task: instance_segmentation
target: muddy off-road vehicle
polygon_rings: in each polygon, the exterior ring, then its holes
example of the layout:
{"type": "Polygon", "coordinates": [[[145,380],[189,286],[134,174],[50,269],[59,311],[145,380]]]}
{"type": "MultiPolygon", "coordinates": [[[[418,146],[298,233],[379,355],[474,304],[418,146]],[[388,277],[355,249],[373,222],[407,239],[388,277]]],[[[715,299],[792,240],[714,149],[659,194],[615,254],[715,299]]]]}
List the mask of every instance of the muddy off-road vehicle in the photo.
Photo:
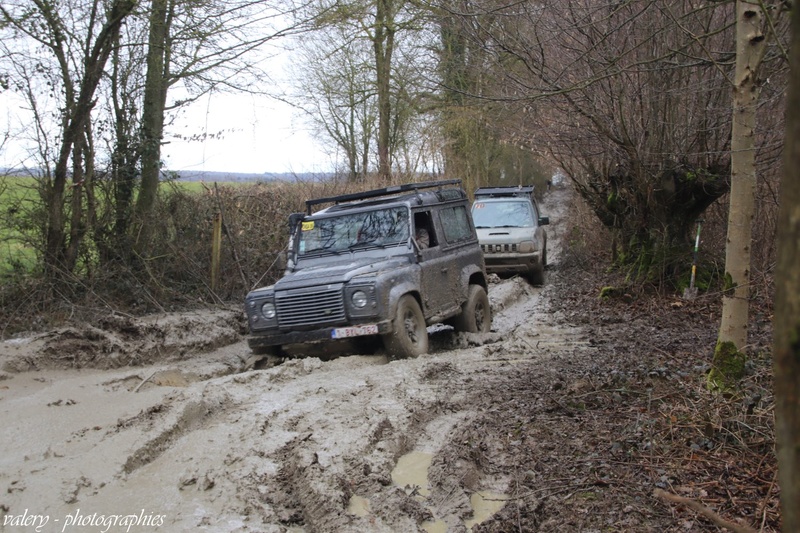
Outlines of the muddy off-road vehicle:
{"type": "Polygon", "coordinates": [[[428,351],[427,325],[445,322],[459,331],[488,332],[492,326],[483,256],[470,213],[468,199],[459,179],[411,184],[306,201],[307,212],[290,216],[291,235],[285,274],[276,284],[249,292],[245,301],[250,334],[247,342],[256,354],[283,355],[282,347],[293,344],[380,336],[390,356],[398,358],[415,357],[428,351]],[[322,204],[333,205],[312,213],[313,208],[322,204]]]}
{"type": "Polygon", "coordinates": [[[539,285],[544,284],[544,270],[547,264],[547,236],[543,226],[549,224],[549,217],[541,216],[534,194],[534,186],[521,186],[517,187],[491,187],[475,189],[472,213],[480,244],[484,254],[487,272],[501,275],[516,274],[525,275],[532,284],[539,285]]]}

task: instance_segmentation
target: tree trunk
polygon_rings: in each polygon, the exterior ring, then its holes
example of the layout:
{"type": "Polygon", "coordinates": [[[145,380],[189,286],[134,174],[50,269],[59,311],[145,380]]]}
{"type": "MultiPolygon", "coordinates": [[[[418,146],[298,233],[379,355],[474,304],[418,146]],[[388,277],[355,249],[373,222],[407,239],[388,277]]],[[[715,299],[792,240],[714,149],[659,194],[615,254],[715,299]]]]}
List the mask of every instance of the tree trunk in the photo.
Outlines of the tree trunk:
{"type": "Polygon", "coordinates": [[[153,0],[151,6],[150,25],[144,98],[142,113],[142,157],[141,186],[135,209],[135,249],[141,254],[147,249],[149,240],[149,228],[148,219],[157,198],[161,163],[161,144],[163,131],[167,84],[165,76],[165,69],[167,53],[168,11],[169,0],[153,0]]]}
{"type": "Polygon", "coordinates": [[[376,76],[378,103],[378,172],[380,179],[387,183],[391,181],[390,153],[389,149],[391,128],[391,105],[390,82],[392,70],[392,58],[394,42],[394,17],[393,0],[377,0],[375,20],[374,47],[376,66],[376,76]]]}
{"type": "Polygon", "coordinates": [[[113,206],[114,220],[111,228],[105,228],[102,234],[97,235],[101,262],[106,263],[120,257],[126,257],[130,251],[128,232],[133,204],[136,181],[138,174],[137,163],[139,156],[139,146],[134,137],[133,121],[130,114],[132,104],[123,90],[119,51],[117,50],[112,60],[113,67],[110,78],[116,143],[111,158],[111,179],[113,186],[113,206]]]}
{"type": "Polygon", "coordinates": [[[774,388],[776,403],[775,414],[779,485],[781,490],[782,523],[783,531],[800,531],[800,423],[800,271],[797,267],[800,262],[800,10],[794,9],[792,13],[792,45],[790,55],[790,82],[787,99],[784,176],[782,181],[778,227],[778,255],[775,276],[774,363],[774,388]]]}
{"type": "Polygon", "coordinates": [[[634,174],[630,171],[591,175],[587,181],[575,181],[575,187],[603,224],[618,236],[619,249],[615,264],[620,268],[628,270],[631,278],[671,286],[683,275],[687,273],[691,262],[692,236],[696,221],[710,205],[729,190],[726,166],[696,168],[664,161],[659,168],[634,174]],[[654,187],[650,175],[660,175],[658,185],[654,187]],[[648,192],[649,186],[656,190],[648,192]]]}
{"type": "MultiPolygon", "coordinates": [[[[52,186],[48,190],[45,198],[48,211],[45,251],[45,268],[48,276],[57,279],[74,268],[74,262],[67,252],[67,226],[64,206],[66,187],[69,176],[69,164],[71,156],[80,158],[86,127],[95,103],[94,96],[124,19],[128,16],[135,6],[135,2],[131,0],[116,0],[112,6],[106,22],[85,58],[85,70],[81,79],[78,94],[75,100],[68,95],[65,107],[68,113],[64,123],[58,158],[55,164],[52,186]]],[[[48,15],[47,21],[53,28],[54,35],[61,33],[61,22],[48,15]]],[[[74,190],[73,194],[80,195],[81,178],[76,179],[73,171],[74,190]]],[[[62,65],[66,65],[64,50],[56,50],[62,65]]],[[[69,243],[70,250],[77,250],[79,242],[69,243]]],[[[71,79],[64,79],[65,86],[72,87],[71,79]]],[[[84,232],[77,232],[76,237],[82,238],[84,232]]],[[[83,161],[77,160],[75,164],[80,165],[83,161]]]]}
{"type": "Polygon", "coordinates": [[[708,376],[708,387],[712,390],[724,390],[733,387],[742,378],[747,340],[750,285],[751,238],[756,188],[755,149],[754,137],[757,105],[760,89],[757,70],[763,56],[766,42],[762,30],[763,14],[758,4],[737,0],[736,57],[731,145],[731,188],[726,251],[726,290],[723,296],[722,318],[711,370],[708,376]]]}

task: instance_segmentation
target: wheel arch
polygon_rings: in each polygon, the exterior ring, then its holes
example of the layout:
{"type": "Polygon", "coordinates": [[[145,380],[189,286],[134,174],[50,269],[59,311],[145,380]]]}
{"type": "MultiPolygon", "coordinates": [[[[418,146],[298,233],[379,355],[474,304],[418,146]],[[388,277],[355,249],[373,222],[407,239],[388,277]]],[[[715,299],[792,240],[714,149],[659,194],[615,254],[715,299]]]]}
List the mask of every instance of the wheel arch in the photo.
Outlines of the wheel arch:
{"type": "Polygon", "coordinates": [[[412,296],[417,302],[424,315],[424,308],[418,286],[416,286],[412,283],[402,283],[393,287],[392,287],[389,293],[388,312],[388,317],[394,317],[397,311],[397,307],[399,302],[402,297],[408,294],[412,296]]]}
{"type": "Polygon", "coordinates": [[[488,281],[483,270],[475,266],[471,268],[465,269],[462,272],[463,289],[465,293],[465,298],[468,293],[470,285],[480,285],[488,292],[488,281]]]}

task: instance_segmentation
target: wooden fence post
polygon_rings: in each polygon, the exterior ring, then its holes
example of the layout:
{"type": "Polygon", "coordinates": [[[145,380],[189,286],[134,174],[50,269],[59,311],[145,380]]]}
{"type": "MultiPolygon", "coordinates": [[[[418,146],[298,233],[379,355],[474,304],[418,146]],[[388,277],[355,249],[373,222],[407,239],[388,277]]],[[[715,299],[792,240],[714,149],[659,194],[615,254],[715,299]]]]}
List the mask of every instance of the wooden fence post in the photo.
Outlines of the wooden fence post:
{"type": "Polygon", "coordinates": [[[211,278],[211,287],[212,291],[216,291],[219,283],[220,266],[221,258],[221,246],[222,224],[222,216],[221,212],[217,212],[214,217],[213,233],[212,238],[211,278]]]}

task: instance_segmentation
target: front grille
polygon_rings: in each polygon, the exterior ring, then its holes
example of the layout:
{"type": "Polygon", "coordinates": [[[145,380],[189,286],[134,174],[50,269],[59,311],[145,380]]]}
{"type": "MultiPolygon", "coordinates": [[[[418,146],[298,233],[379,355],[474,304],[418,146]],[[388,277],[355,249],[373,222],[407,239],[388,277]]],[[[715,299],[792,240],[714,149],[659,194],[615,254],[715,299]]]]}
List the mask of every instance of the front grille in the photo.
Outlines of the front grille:
{"type": "Polygon", "coordinates": [[[483,253],[498,253],[517,252],[517,244],[482,244],[481,246],[483,253]]]}
{"type": "Polygon", "coordinates": [[[316,289],[297,291],[286,291],[276,293],[276,304],[279,323],[280,327],[288,327],[322,325],[332,325],[340,323],[345,319],[345,314],[341,286],[334,289],[316,289]]]}

